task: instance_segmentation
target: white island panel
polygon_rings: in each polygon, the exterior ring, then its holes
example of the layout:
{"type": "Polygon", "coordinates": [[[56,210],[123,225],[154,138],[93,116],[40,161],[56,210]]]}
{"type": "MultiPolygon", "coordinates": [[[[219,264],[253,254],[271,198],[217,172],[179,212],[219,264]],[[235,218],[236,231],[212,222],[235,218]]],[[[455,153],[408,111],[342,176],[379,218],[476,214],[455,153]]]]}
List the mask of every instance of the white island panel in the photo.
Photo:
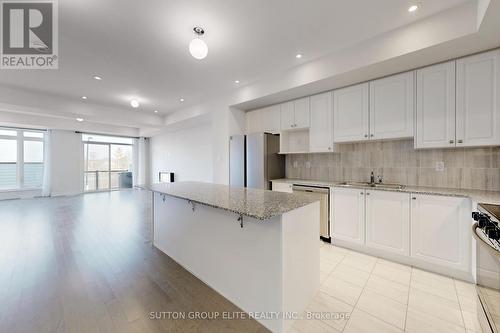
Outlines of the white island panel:
{"type": "MultiPolygon", "coordinates": [[[[173,197],[159,193],[154,193],[154,245],[211,287],[243,310],[249,313],[269,313],[302,312],[319,288],[319,203],[315,202],[267,220],[261,220],[243,216],[243,229],[237,220],[238,214],[221,209],[198,204],[193,205],[187,200],[173,197]]],[[[292,320],[255,318],[273,332],[284,332],[292,324],[292,320]]]]}

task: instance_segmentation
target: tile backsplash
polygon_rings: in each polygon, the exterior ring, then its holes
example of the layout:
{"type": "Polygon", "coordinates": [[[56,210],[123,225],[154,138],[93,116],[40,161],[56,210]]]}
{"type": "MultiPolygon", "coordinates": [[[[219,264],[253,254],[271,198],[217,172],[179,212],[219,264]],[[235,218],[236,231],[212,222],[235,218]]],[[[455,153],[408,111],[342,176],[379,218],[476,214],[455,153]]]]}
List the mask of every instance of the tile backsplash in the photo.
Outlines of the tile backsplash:
{"type": "Polygon", "coordinates": [[[338,144],[336,153],[312,154],[295,154],[286,156],[286,177],[298,179],[340,181],[369,181],[371,170],[376,176],[381,175],[385,183],[395,183],[413,186],[427,186],[451,188],[500,190],[500,147],[440,149],[434,149],[414,150],[413,140],[402,140],[398,141],[338,144]]]}

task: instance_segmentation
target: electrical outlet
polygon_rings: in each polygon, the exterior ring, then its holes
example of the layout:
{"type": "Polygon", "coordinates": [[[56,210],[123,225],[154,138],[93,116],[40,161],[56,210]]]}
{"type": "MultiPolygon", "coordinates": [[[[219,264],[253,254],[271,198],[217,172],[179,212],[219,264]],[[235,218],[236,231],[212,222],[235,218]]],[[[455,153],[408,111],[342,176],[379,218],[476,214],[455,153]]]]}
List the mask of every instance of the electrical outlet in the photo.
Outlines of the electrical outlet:
{"type": "Polygon", "coordinates": [[[435,170],[439,172],[443,172],[445,168],[445,166],[444,162],[440,161],[442,162],[436,162],[435,169],[435,170]]]}
{"type": "Polygon", "coordinates": [[[298,168],[298,163],[299,162],[295,161],[293,163],[293,168],[298,168]]]}
{"type": "Polygon", "coordinates": [[[306,161],[305,166],[307,169],[311,168],[311,163],[308,161],[306,161]]]}

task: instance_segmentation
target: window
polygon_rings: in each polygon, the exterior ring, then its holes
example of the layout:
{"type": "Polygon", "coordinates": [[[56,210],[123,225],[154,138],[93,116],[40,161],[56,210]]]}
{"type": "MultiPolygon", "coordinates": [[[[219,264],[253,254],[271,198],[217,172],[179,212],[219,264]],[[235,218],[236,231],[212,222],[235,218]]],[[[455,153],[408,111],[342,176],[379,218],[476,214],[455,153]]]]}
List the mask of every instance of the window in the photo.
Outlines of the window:
{"type": "Polygon", "coordinates": [[[83,134],[82,139],[84,142],[84,187],[85,191],[95,191],[131,187],[132,183],[133,145],[133,138],[114,137],[99,135],[83,134]]]}
{"type": "Polygon", "coordinates": [[[0,128],[0,190],[5,189],[30,188],[38,188],[42,185],[44,161],[44,133],[40,131],[26,131],[15,129],[6,129],[0,128]]]}

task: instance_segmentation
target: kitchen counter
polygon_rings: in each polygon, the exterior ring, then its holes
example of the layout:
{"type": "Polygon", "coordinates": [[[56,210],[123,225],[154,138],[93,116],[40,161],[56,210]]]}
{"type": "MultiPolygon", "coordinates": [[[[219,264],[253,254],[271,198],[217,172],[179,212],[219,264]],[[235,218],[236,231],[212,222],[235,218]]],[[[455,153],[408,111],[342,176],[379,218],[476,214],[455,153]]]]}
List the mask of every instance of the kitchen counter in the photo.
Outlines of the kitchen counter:
{"type": "MultiPolygon", "coordinates": [[[[293,194],[254,189],[240,188],[200,182],[179,182],[158,184],[140,187],[151,191],[152,203],[152,236],[154,246],[166,254],[205,283],[246,312],[250,313],[302,313],[319,289],[320,263],[319,235],[320,219],[320,202],[305,194],[293,194]]],[[[279,316],[275,318],[254,318],[273,332],[280,333],[288,331],[294,321],[289,318],[279,316]]]]}
{"type": "Polygon", "coordinates": [[[477,203],[500,204],[500,191],[475,190],[473,189],[456,189],[433,187],[411,186],[407,186],[402,189],[374,188],[367,185],[366,186],[359,184],[345,186],[344,182],[310,180],[292,179],[286,178],[288,179],[277,179],[272,181],[277,182],[281,182],[302,185],[316,186],[333,187],[343,187],[354,188],[371,189],[383,191],[401,192],[408,193],[450,196],[467,197],[477,203]]]}
{"type": "Polygon", "coordinates": [[[267,190],[233,187],[217,184],[198,182],[176,182],[172,183],[163,183],[146,186],[138,186],[138,187],[158,193],[192,201],[192,202],[226,210],[232,212],[255,218],[259,220],[266,220],[278,216],[309,204],[316,200],[307,195],[294,193],[295,194],[276,192],[267,190]]]}

